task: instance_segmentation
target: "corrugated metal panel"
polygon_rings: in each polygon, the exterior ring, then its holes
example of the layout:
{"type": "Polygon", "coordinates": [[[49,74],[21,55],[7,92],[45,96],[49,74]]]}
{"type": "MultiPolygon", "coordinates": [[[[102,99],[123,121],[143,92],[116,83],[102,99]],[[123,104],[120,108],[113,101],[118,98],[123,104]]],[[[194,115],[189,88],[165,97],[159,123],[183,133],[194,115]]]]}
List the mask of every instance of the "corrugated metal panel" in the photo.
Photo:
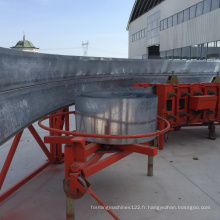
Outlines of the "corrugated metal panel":
{"type": "MultiPolygon", "coordinates": [[[[220,40],[220,29],[218,26],[218,22],[220,19],[220,9],[217,9],[210,12],[173,27],[172,27],[160,32],[160,51],[163,51],[190,46],[198,44],[220,40]]],[[[190,5],[190,1],[188,0],[181,2],[178,1],[178,8],[175,0],[167,0],[131,23],[129,29],[129,35],[131,35],[143,28],[146,28],[147,17],[156,11],[161,9],[161,13],[162,19],[166,14],[166,17],[174,14],[194,4],[200,2],[200,0],[192,0],[190,5]]],[[[129,57],[133,57],[140,56],[146,51],[147,46],[147,42],[141,40],[136,42],[132,42],[129,39],[129,57]]]]}
{"type": "Polygon", "coordinates": [[[160,32],[160,50],[162,51],[194,45],[209,42],[220,40],[220,29],[218,23],[220,19],[220,9],[216,9],[216,10],[195,18],[183,23],[167,29],[163,31],[160,32]]]}
{"type": "Polygon", "coordinates": [[[201,0],[167,0],[160,5],[162,5],[162,9],[161,18],[164,19],[177,13],[183,10],[184,9],[186,9],[193,5],[199,3],[197,2],[201,2],[201,0]]]}

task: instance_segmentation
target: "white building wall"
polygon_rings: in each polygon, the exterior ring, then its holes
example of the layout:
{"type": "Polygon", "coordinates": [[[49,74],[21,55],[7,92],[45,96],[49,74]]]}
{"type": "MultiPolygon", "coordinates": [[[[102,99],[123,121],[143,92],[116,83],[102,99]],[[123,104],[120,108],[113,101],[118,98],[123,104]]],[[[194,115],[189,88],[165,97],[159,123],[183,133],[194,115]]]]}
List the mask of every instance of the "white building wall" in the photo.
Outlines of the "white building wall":
{"type": "MultiPolygon", "coordinates": [[[[194,45],[199,44],[220,40],[220,26],[218,21],[220,20],[220,9],[217,9],[194,18],[190,20],[166,29],[161,31],[160,32],[160,38],[159,42],[160,46],[160,51],[165,51],[194,45]]],[[[154,13],[160,10],[161,20],[165,19],[198,3],[202,0],[166,0],[129,24],[129,58],[141,58],[147,51],[147,37],[141,39],[136,41],[132,42],[132,35],[137,32],[147,27],[147,18],[154,13]]]]}
{"type": "Polygon", "coordinates": [[[161,11],[161,20],[162,20],[181,11],[194,5],[202,1],[200,0],[166,0],[160,4],[162,10],[161,11]]]}
{"type": "Polygon", "coordinates": [[[38,53],[38,49],[32,48],[13,48],[11,49],[23,51],[25,52],[29,52],[38,53]]]}
{"type": "MultiPolygon", "coordinates": [[[[216,41],[220,40],[220,27],[217,22],[220,18],[220,9],[217,9],[194,18],[190,20],[174,26],[160,32],[160,51],[164,51],[179,48],[196,45],[196,44],[200,44],[208,42],[216,41]]],[[[175,14],[180,11],[202,1],[198,0],[190,1],[186,0],[182,2],[186,3],[182,5],[182,9],[177,7],[178,10],[171,9],[172,13],[167,14],[168,3],[172,4],[176,0],[167,0],[167,2],[162,10],[161,15],[161,20],[175,14]],[[189,2],[193,2],[190,5],[189,2]]]]}
{"type": "Polygon", "coordinates": [[[129,53],[128,57],[131,58],[142,58],[142,56],[147,54],[147,37],[141,39],[136,41],[132,42],[132,35],[137,32],[143,29],[147,28],[147,18],[156,12],[160,10],[161,5],[158,5],[158,6],[154,8],[137,19],[130,23],[129,28],[129,53]]]}
{"type": "Polygon", "coordinates": [[[141,59],[143,54],[146,54],[146,47],[147,41],[146,37],[143,38],[139,40],[132,42],[132,35],[143,29],[147,28],[147,17],[145,13],[144,15],[132,22],[129,27],[129,53],[128,57],[131,58],[139,58],[141,59]]]}

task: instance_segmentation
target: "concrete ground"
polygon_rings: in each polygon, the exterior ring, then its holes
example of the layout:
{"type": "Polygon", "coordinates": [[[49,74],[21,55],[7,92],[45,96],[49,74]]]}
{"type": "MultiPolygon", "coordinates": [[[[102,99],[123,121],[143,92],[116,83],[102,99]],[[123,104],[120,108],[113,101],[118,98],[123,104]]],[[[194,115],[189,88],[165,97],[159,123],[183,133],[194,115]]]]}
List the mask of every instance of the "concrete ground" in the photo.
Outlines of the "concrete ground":
{"type": "MultiPolygon", "coordinates": [[[[183,220],[187,219],[200,220],[205,220],[209,219],[216,220],[220,220],[220,129],[217,127],[217,138],[215,141],[207,139],[208,131],[207,127],[196,127],[192,128],[184,128],[179,131],[175,131],[171,133],[170,138],[163,151],[159,151],[154,161],[154,176],[149,178],[146,174],[147,170],[147,156],[138,154],[133,154],[112,165],[88,178],[92,186],[93,191],[108,205],[113,206],[115,214],[122,220],[183,220]]],[[[62,183],[64,175],[64,164],[50,166],[0,204],[0,219],[3,220],[61,220],[65,219],[65,195],[62,188],[62,183]]],[[[33,139],[28,130],[25,130],[20,142],[8,175],[2,190],[3,191],[21,178],[40,165],[47,159],[33,139]]],[[[85,195],[82,199],[75,201],[76,220],[106,220],[114,219],[104,210],[100,209],[99,204],[89,195],[85,195]]],[[[12,141],[11,140],[0,147],[0,168],[12,141]]],[[[38,128],[37,129],[42,137],[48,133],[38,128]]]]}

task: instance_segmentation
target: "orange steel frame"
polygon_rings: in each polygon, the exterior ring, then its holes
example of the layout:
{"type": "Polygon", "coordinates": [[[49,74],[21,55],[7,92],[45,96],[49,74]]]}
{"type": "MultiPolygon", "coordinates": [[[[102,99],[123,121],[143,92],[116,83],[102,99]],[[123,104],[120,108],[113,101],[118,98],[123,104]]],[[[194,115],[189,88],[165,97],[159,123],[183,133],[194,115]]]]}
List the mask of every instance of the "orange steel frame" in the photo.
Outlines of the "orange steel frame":
{"type": "MultiPolygon", "coordinates": [[[[50,147],[50,151],[49,151],[37,132],[33,126],[34,125],[29,125],[28,128],[32,135],[35,139],[40,147],[47,157],[48,159],[46,162],[15,184],[4,192],[0,194],[0,203],[4,200],[14,192],[17,190],[30,180],[47,167],[51,164],[54,163],[59,163],[64,162],[63,157],[64,159],[64,156],[62,152],[62,146],[59,144],[51,144],[50,147]]],[[[23,130],[16,134],[15,136],[12,144],[4,163],[0,173],[0,190],[1,190],[10,166],[21,138],[22,134],[23,134],[23,130]]],[[[50,126],[57,128],[63,129],[64,124],[65,122],[65,130],[69,130],[69,118],[68,120],[69,115],[65,116],[67,117],[54,117],[50,119],[50,126]]],[[[68,112],[68,108],[66,108],[59,111],[57,112],[61,113],[64,112],[68,112]]],[[[50,135],[54,135],[53,131],[50,135]]],[[[60,134],[55,134],[58,135],[60,134]]]]}
{"type": "MultiPolygon", "coordinates": [[[[44,137],[44,142],[42,140],[32,125],[28,127],[29,130],[47,157],[48,159],[44,164],[32,172],[0,195],[0,202],[1,202],[47,167],[53,163],[60,163],[65,162],[65,169],[64,190],[68,198],[78,199],[82,197],[85,193],[89,193],[91,195],[111,214],[114,219],[119,219],[94,193],[91,189],[91,185],[86,178],[112,164],[129,155],[134,152],[148,155],[148,172],[153,172],[153,157],[157,155],[157,141],[154,140],[143,144],[117,145],[113,146],[86,142],[85,137],[89,136],[99,138],[134,138],[155,136],[157,138],[165,132],[167,132],[170,128],[169,122],[163,119],[159,118],[164,121],[166,125],[164,129],[150,134],[128,135],[121,135],[117,136],[113,135],[103,135],[79,133],[74,131],[72,132],[69,131],[69,109],[65,108],[47,117],[49,120],[49,128],[41,124],[45,117],[39,121],[39,125],[43,128],[50,131],[49,136],[44,137]],[[62,151],[62,144],[65,144],[65,155],[62,151]],[[50,144],[49,151],[44,143],[48,143],[50,144]],[[109,156],[101,159],[105,154],[109,154],[109,156]]],[[[15,137],[1,171],[0,176],[0,188],[2,187],[19,142],[23,132],[22,130],[15,137]]],[[[67,212],[66,219],[74,219],[74,215],[67,212]]]]}
{"type": "MultiPolygon", "coordinates": [[[[114,219],[119,219],[112,211],[106,208],[107,207],[95,194],[91,188],[91,184],[85,179],[88,177],[112,164],[129,155],[134,152],[140,153],[151,156],[157,156],[157,147],[151,146],[147,146],[147,143],[143,144],[127,145],[114,145],[114,147],[108,146],[103,147],[103,145],[95,143],[86,143],[85,138],[83,137],[56,137],[50,136],[44,138],[45,143],[56,143],[60,138],[59,143],[65,143],[65,181],[67,181],[68,187],[66,194],[71,198],[75,199],[79,199],[83,194],[88,193],[105,208],[114,219]],[[79,178],[82,178],[86,184],[84,186],[80,183],[79,178]],[[105,154],[112,154],[106,158],[101,159],[105,154]]],[[[67,212],[67,219],[72,219],[71,217],[67,212]]],[[[147,164],[152,167],[154,164],[147,164]]]]}
{"type": "MultiPolygon", "coordinates": [[[[41,139],[32,125],[28,127],[29,130],[32,134],[47,157],[48,159],[48,161],[46,162],[41,166],[37,169],[32,172],[24,178],[11,187],[0,195],[0,202],[1,202],[18,189],[26,183],[44,169],[48,166],[53,162],[53,158],[51,154],[46,147],[41,139]]],[[[5,162],[2,168],[0,175],[0,189],[1,189],[10,166],[16,150],[19,142],[21,138],[23,131],[20,131],[15,137],[8,154],[6,158],[5,162]]]]}
{"type": "MultiPolygon", "coordinates": [[[[133,87],[142,87],[146,88],[150,86],[153,86],[158,97],[158,115],[168,120],[171,126],[170,130],[177,130],[181,127],[187,126],[218,125],[220,120],[220,83],[190,83],[168,84],[161,84],[139,83],[135,83],[133,87]]],[[[162,134],[159,139],[159,149],[163,149],[164,136],[162,134]]],[[[163,121],[158,122],[158,129],[163,129],[165,125],[163,121]]]]}
{"type": "MultiPolygon", "coordinates": [[[[85,193],[89,193],[97,202],[99,202],[114,219],[119,219],[97,196],[91,189],[91,185],[86,178],[99,171],[114,163],[127,156],[134,152],[143,154],[148,155],[148,175],[152,175],[153,171],[153,157],[157,155],[157,141],[152,141],[141,144],[119,145],[106,145],[95,143],[86,142],[85,137],[108,138],[133,138],[155,136],[157,137],[165,132],[169,130],[169,122],[163,119],[159,119],[165,121],[166,127],[163,131],[158,131],[150,134],[130,135],[104,135],[81,133],[73,131],[73,132],[60,130],[55,128],[49,128],[41,124],[43,120],[53,118],[53,115],[44,118],[39,121],[39,125],[43,128],[60,135],[58,136],[48,136],[44,137],[44,142],[52,144],[65,144],[65,169],[64,190],[66,194],[67,198],[74,199],[78,199],[82,197],[85,193]],[[106,154],[110,154],[110,156],[100,159],[106,154]],[[61,134],[65,134],[67,136],[61,136],[61,134]]],[[[74,213],[71,211],[66,213],[66,219],[70,220],[74,219],[74,213]]],[[[76,112],[69,112],[64,113],[60,113],[56,114],[56,117],[65,115],[76,112]]]]}

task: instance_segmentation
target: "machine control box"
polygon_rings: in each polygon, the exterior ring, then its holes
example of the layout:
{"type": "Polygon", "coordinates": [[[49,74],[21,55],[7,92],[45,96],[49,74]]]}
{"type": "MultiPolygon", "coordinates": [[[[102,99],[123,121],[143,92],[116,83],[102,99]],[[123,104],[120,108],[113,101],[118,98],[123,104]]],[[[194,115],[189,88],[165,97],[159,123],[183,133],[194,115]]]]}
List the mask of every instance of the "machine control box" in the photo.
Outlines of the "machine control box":
{"type": "Polygon", "coordinates": [[[190,99],[189,108],[195,110],[212,109],[216,108],[217,100],[217,96],[211,95],[204,95],[200,96],[191,96],[190,99]]]}

